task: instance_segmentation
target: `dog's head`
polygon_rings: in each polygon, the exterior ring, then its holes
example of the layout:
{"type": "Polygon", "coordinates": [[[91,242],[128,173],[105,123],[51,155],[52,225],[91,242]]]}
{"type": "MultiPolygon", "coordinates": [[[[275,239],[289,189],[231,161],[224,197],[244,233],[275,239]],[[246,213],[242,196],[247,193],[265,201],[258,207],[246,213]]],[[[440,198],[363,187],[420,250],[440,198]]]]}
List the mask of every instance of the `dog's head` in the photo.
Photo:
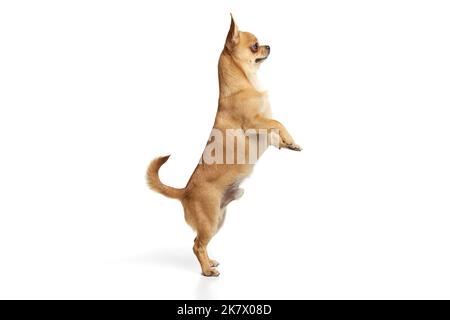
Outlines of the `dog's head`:
{"type": "Polygon", "coordinates": [[[262,62],[270,55],[270,47],[267,45],[263,45],[259,44],[258,39],[252,34],[248,32],[240,32],[232,16],[231,17],[231,25],[226,40],[224,49],[232,56],[234,61],[239,64],[242,69],[248,71],[253,72],[257,70],[262,62]]]}

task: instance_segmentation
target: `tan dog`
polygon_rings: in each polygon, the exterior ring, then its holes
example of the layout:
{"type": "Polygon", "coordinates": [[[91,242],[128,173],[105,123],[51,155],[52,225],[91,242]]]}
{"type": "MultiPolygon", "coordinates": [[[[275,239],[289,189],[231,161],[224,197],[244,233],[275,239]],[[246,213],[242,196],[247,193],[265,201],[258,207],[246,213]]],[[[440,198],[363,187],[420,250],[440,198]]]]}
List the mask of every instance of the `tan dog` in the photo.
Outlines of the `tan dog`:
{"type": "MultiPolygon", "coordinates": [[[[208,276],[218,276],[217,262],[209,258],[207,251],[207,245],[223,224],[227,205],[232,201],[242,196],[243,190],[238,187],[243,179],[250,175],[254,165],[253,161],[249,161],[251,148],[257,146],[259,152],[257,158],[265,151],[267,145],[259,143],[262,139],[258,131],[267,131],[268,135],[267,144],[298,151],[302,150],[295,142],[284,126],[278,121],[271,119],[271,110],[266,92],[260,91],[257,76],[257,71],[261,63],[269,56],[270,47],[259,45],[257,39],[253,34],[246,32],[240,32],[231,16],[231,25],[227,36],[225,45],[220,57],[218,65],[220,93],[218,109],[214,124],[215,144],[219,141],[216,133],[222,133],[226,140],[230,138],[239,138],[237,144],[227,145],[215,149],[210,155],[219,156],[221,151],[225,152],[228,160],[225,164],[220,161],[202,161],[195,169],[185,188],[181,189],[166,186],[159,180],[158,169],[168,160],[169,156],[157,158],[151,162],[147,172],[147,180],[150,188],[168,197],[180,200],[183,206],[187,223],[197,232],[193,249],[200,263],[203,275],[208,276]],[[252,135],[245,132],[250,129],[258,130],[257,139],[252,139],[252,135]],[[246,163],[238,162],[237,157],[244,155],[246,163]]],[[[211,151],[210,147],[213,142],[211,138],[205,150],[211,151]]]]}

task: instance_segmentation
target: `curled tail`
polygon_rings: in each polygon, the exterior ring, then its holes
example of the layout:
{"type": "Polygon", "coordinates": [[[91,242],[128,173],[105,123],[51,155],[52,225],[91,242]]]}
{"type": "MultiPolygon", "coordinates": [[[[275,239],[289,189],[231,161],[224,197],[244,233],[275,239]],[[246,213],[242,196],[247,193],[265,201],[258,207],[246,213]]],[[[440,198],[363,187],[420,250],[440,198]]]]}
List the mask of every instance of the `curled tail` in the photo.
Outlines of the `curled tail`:
{"type": "Polygon", "coordinates": [[[184,187],[183,189],[175,188],[165,185],[161,182],[159,177],[158,172],[161,166],[169,159],[170,155],[169,156],[159,157],[153,160],[148,167],[146,177],[148,186],[153,190],[162,194],[167,197],[177,199],[181,199],[184,195],[185,191],[184,187]]]}

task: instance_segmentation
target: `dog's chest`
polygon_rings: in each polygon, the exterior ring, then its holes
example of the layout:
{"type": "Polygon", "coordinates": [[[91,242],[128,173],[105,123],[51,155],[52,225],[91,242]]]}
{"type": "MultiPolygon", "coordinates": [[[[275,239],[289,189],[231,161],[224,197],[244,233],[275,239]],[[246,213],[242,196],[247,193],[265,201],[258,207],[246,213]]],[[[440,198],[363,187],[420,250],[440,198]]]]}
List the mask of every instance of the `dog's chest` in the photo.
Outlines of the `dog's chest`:
{"type": "Polygon", "coordinates": [[[249,74],[249,79],[255,90],[260,94],[261,94],[261,97],[259,105],[259,114],[264,117],[268,118],[272,118],[272,114],[268,96],[267,92],[262,84],[259,80],[256,74],[249,74]]]}
{"type": "Polygon", "coordinates": [[[271,118],[272,117],[272,113],[270,104],[267,93],[264,93],[261,98],[260,107],[259,111],[260,115],[267,118],[271,118]]]}

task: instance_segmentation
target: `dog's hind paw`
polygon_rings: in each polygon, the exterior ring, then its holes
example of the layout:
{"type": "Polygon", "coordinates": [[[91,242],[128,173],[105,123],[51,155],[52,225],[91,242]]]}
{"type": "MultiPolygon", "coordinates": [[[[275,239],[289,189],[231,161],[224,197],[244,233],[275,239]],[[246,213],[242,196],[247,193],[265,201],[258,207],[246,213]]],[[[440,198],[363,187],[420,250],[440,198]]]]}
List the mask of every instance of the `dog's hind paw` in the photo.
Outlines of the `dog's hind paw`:
{"type": "Polygon", "coordinates": [[[211,267],[215,267],[219,266],[220,263],[218,261],[211,259],[209,260],[210,264],[211,267]]]}
{"type": "Polygon", "coordinates": [[[211,268],[208,270],[203,271],[203,276],[210,277],[216,277],[220,275],[220,272],[215,268],[211,268]]]}

